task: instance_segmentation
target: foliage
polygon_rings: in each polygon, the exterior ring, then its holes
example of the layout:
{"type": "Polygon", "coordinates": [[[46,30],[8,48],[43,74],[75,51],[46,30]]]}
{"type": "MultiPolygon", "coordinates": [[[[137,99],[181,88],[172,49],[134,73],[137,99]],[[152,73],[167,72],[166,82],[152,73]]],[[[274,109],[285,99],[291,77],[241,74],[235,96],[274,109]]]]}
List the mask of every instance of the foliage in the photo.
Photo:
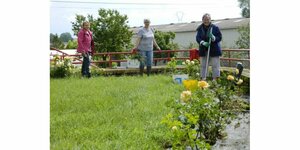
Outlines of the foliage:
{"type": "MultiPolygon", "coordinates": [[[[158,45],[161,49],[162,50],[174,50],[179,49],[179,45],[178,44],[173,42],[173,41],[175,38],[176,34],[173,32],[164,32],[156,30],[155,31],[155,38],[158,45]]],[[[164,58],[168,56],[167,53],[155,53],[154,56],[156,58],[164,58]]],[[[174,57],[174,55],[176,54],[172,53],[171,52],[170,57],[174,57]]]]}
{"type": "Polygon", "coordinates": [[[90,22],[91,27],[93,24],[93,19],[92,15],[89,15],[86,17],[82,15],[76,14],[75,19],[76,21],[75,22],[71,22],[72,24],[72,30],[74,34],[75,37],[76,35],[77,37],[78,33],[82,27],[83,22],[86,21],[90,22]]]}
{"type": "Polygon", "coordinates": [[[51,63],[50,68],[50,77],[55,78],[61,78],[68,77],[72,75],[72,70],[74,67],[71,62],[71,58],[69,57],[65,57],[64,60],[60,60],[59,56],[57,55],[55,55],[53,60],[55,60],[51,63]]]}
{"type": "Polygon", "coordinates": [[[170,101],[168,105],[173,110],[162,119],[161,123],[166,125],[169,129],[167,133],[171,134],[169,143],[173,149],[184,149],[188,147],[199,149],[209,149],[215,144],[217,139],[222,139],[228,135],[224,131],[227,122],[229,122],[236,114],[236,112],[240,112],[246,109],[250,109],[250,106],[246,103],[240,100],[237,95],[238,88],[243,82],[239,80],[235,79],[233,75],[227,75],[226,79],[221,78],[217,81],[209,82],[193,80],[187,80],[183,82],[184,86],[187,89],[181,93],[180,98],[175,101],[170,101]]]}
{"type": "Polygon", "coordinates": [[[181,64],[185,66],[184,67],[183,72],[186,74],[188,74],[190,79],[199,79],[200,77],[200,64],[199,60],[195,59],[191,61],[189,60],[187,60],[181,64]]]}
{"type": "Polygon", "coordinates": [[[112,62],[112,68],[117,68],[117,64],[118,66],[117,62],[112,62]]]}
{"type": "Polygon", "coordinates": [[[175,57],[172,57],[171,59],[167,64],[165,72],[173,75],[177,73],[181,73],[176,69],[177,63],[177,61],[175,57]]]}
{"type": "Polygon", "coordinates": [[[60,39],[58,35],[56,33],[55,35],[51,33],[50,36],[50,47],[53,47],[59,49],[63,49],[65,47],[63,43],[60,39]]]}
{"type": "Polygon", "coordinates": [[[190,49],[198,49],[199,48],[199,44],[196,42],[190,42],[188,46],[185,48],[190,49]]]}
{"type": "MultiPolygon", "coordinates": [[[[55,36],[55,34],[51,33],[50,34],[50,42],[51,44],[55,36]]],[[[57,36],[57,35],[56,34],[56,36],[57,36]]]]}
{"type": "Polygon", "coordinates": [[[91,66],[90,73],[91,71],[91,76],[93,77],[102,76],[100,75],[105,75],[105,69],[104,68],[92,67],[91,66]]]}
{"type": "Polygon", "coordinates": [[[238,33],[239,31],[240,36],[236,42],[236,46],[237,44],[238,48],[247,49],[251,48],[250,47],[250,26],[249,22],[246,26],[242,26],[238,28],[238,33]]]}
{"type": "Polygon", "coordinates": [[[73,40],[73,39],[70,33],[68,32],[64,32],[66,33],[61,33],[59,39],[60,37],[60,40],[64,42],[69,42],[67,41],[73,40]]]}
{"type": "Polygon", "coordinates": [[[248,18],[250,18],[250,0],[239,0],[237,1],[241,4],[239,5],[242,10],[242,13],[241,13],[243,17],[248,18]]]}
{"type": "MultiPolygon", "coordinates": [[[[89,21],[91,26],[90,28],[93,33],[93,37],[95,44],[95,51],[98,52],[109,52],[124,51],[129,49],[133,47],[131,43],[131,38],[133,34],[129,29],[128,23],[128,19],[127,15],[121,15],[117,10],[105,9],[98,9],[98,15],[100,15],[96,18],[89,14],[87,18],[81,15],[76,15],[76,21],[72,23],[72,29],[76,35],[80,29],[81,26],[84,21],[89,21]]],[[[102,59],[105,60],[107,56],[103,55],[102,59]]],[[[120,59],[120,56],[116,55],[116,59],[120,59]]],[[[100,59],[96,56],[95,60],[99,60],[100,59]]]]}
{"type": "Polygon", "coordinates": [[[77,40],[69,40],[67,44],[66,49],[77,49],[78,45],[78,44],[77,40]]]}

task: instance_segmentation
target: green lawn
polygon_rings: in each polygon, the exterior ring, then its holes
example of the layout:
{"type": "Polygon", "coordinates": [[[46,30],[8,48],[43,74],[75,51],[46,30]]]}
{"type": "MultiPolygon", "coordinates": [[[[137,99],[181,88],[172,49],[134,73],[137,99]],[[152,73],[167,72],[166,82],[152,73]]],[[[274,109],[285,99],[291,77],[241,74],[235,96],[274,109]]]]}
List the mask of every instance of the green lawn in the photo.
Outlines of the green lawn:
{"type": "Polygon", "coordinates": [[[51,149],[55,150],[74,149],[88,149],[115,150],[113,149],[124,150],[159,149],[163,149],[163,144],[166,139],[165,133],[167,129],[159,123],[164,116],[171,111],[165,104],[168,101],[180,98],[180,94],[184,87],[173,83],[171,77],[163,75],[154,75],[149,77],[130,76],[116,77],[97,77],[89,79],[69,78],[71,79],[50,79],[50,141],[51,149]]]}

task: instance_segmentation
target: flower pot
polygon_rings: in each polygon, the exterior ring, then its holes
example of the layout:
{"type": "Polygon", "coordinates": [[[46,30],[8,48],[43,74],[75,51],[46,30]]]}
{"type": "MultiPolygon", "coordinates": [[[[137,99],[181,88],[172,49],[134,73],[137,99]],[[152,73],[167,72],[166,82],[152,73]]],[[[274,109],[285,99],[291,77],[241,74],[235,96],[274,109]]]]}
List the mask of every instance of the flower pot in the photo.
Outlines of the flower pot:
{"type": "Polygon", "coordinates": [[[188,74],[176,74],[178,75],[173,75],[172,77],[174,82],[180,84],[182,84],[183,80],[189,79],[188,78],[188,74]]]}

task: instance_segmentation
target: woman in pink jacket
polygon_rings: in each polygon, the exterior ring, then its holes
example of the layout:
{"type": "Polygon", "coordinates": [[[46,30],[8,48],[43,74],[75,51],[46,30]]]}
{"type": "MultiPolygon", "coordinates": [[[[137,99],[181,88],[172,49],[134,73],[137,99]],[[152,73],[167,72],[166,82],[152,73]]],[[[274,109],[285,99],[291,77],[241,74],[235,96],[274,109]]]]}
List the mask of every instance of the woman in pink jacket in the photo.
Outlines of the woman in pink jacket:
{"type": "Polygon", "coordinates": [[[90,64],[90,60],[89,58],[92,53],[93,49],[94,51],[92,33],[89,29],[90,29],[90,23],[86,21],[84,23],[83,21],[82,28],[78,33],[78,45],[77,52],[82,54],[83,58],[83,60],[81,72],[83,77],[87,77],[90,78],[91,76],[89,69],[90,64]]]}

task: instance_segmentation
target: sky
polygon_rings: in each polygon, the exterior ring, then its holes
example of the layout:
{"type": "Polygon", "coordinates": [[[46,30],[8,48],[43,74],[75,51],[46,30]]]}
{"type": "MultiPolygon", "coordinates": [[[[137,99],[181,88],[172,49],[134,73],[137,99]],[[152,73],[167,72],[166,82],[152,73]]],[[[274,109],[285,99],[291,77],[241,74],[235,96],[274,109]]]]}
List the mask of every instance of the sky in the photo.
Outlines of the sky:
{"type": "Polygon", "coordinates": [[[203,14],[206,13],[210,13],[213,19],[217,19],[234,18],[241,17],[241,10],[239,6],[238,0],[184,0],[186,1],[166,0],[163,1],[159,0],[153,0],[149,1],[141,0],[104,0],[100,1],[90,0],[50,0],[50,33],[54,33],[60,34],[65,32],[69,32],[73,35],[71,22],[75,20],[75,15],[78,14],[86,16],[89,14],[93,15],[93,17],[98,17],[97,11],[101,8],[110,9],[114,9],[119,11],[123,15],[127,14],[129,23],[127,24],[132,27],[135,26],[139,26],[143,25],[143,18],[150,18],[152,26],[153,25],[175,23],[183,22],[200,21],[203,14]]]}

